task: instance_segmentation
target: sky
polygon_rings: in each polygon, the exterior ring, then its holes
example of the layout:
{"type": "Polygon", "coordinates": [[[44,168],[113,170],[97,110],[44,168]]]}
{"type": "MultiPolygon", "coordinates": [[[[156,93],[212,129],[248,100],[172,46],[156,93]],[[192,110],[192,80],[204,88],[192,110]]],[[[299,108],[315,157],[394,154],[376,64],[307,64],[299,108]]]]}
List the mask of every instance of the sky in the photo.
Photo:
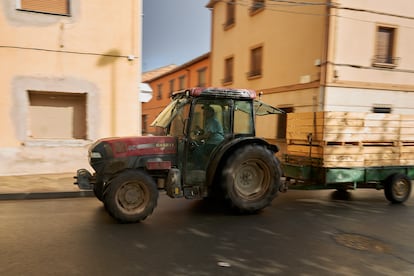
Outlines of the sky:
{"type": "Polygon", "coordinates": [[[210,51],[211,11],[204,6],[210,1],[206,0],[143,0],[143,12],[142,71],[144,72],[172,64],[181,65],[210,51]]]}

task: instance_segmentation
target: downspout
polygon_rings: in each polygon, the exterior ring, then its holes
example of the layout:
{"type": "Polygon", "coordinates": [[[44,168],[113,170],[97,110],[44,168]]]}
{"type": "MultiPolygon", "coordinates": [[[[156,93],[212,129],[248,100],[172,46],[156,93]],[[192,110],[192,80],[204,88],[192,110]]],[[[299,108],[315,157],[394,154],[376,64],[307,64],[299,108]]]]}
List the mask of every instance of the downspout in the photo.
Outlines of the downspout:
{"type": "Polygon", "coordinates": [[[323,61],[321,64],[321,69],[320,74],[321,72],[320,83],[320,98],[321,100],[319,105],[320,105],[318,109],[321,111],[325,111],[326,95],[326,91],[328,68],[329,64],[330,38],[330,29],[331,25],[330,21],[331,17],[332,2],[331,0],[327,0],[326,5],[325,29],[322,57],[323,57],[323,61]]]}

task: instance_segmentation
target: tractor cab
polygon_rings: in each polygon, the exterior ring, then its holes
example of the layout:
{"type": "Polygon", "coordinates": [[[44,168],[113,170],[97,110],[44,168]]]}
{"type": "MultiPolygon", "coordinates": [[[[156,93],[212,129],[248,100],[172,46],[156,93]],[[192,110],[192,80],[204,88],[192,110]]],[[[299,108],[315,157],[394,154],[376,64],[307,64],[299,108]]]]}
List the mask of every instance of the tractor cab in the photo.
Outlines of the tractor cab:
{"type": "Polygon", "coordinates": [[[208,89],[195,88],[178,92],[172,96],[172,101],[156,119],[151,126],[164,128],[165,135],[176,137],[177,141],[177,171],[180,175],[175,177],[182,178],[185,197],[197,197],[207,193],[207,184],[213,180],[211,176],[218,166],[221,159],[223,150],[232,145],[237,144],[237,140],[241,140],[251,137],[255,137],[255,115],[276,114],[284,112],[254,99],[256,95],[255,91],[246,89],[232,90],[212,88],[208,89]]]}

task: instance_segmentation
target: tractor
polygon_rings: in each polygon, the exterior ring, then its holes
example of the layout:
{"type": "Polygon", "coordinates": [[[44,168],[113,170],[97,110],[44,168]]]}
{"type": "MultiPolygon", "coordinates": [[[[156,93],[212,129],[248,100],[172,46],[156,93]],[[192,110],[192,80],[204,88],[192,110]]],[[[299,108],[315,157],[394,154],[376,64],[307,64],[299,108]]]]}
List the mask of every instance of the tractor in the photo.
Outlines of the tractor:
{"type": "Polygon", "coordinates": [[[219,199],[232,209],[242,213],[255,213],[269,206],[278,193],[283,190],[281,166],[276,154],[279,150],[277,146],[255,136],[255,116],[284,113],[279,109],[268,105],[256,98],[256,91],[248,89],[206,88],[197,87],[172,93],[171,102],[157,117],[152,124],[162,135],[156,136],[116,137],[99,139],[91,145],[88,151],[89,162],[94,172],[83,169],[77,170],[76,183],[80,189],[93,189],[94,194],[104,205],[109,214],[121,223],[129,223],[142,221],[152,213],[157,204],[159,194],[162,190],[171,198],[201,199],[210,198],[219,199]]]}

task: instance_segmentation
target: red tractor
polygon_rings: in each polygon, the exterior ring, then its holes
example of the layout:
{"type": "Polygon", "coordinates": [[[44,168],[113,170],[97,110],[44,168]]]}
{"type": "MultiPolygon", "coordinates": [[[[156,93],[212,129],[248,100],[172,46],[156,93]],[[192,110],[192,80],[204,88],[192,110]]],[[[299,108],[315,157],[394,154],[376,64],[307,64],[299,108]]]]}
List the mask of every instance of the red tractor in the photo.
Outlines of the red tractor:
{"type": "Polygon", "coordinates": [[[280,110],[255,99],[256,91],[243,89],[207,88],[193,88],[172,94],[172,102],[161,112],[151,125],[164,130],[165,136],[154,136],[107,138],[96,141],[89,149],[90,166],[96,171],[92,174],[85,169],[78,170],[75,183],[82,189],[93,189],[97,198],[103,202],[107,211],[120,222],[135,222],[143,220],[152,213],[157,204],[159,190],[163,190],[172,198],[184,197],[188,199],[198,199],[210,197],[221,198],[233,208],[244,213],[254,213],[268,206],[282,188],[280,163],[274,154],[278,152],[278,147],[260,138],[255,137],[255,116],[260,115],[284,113],[280,110]]]}

